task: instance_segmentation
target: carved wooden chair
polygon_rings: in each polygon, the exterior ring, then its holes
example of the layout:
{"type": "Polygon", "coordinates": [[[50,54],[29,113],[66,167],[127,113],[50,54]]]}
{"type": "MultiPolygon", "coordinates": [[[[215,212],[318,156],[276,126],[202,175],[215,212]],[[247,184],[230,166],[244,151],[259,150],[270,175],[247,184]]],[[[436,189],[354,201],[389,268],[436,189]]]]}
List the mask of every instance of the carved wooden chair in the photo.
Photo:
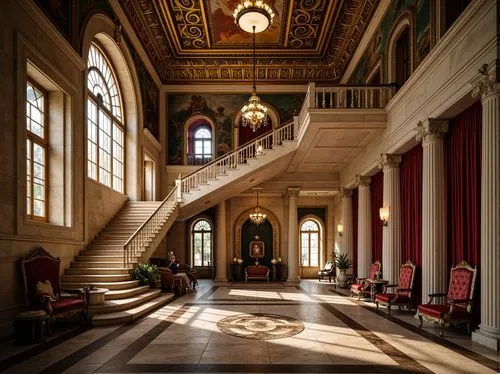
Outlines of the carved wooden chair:
{"type": "Polygon", "coordinates": [[[185,264],[179,264],[178,270],[180,271],[178,272],[185,272],[189,279],[191,284],[191,286],[194,290],[198,284],[196,270],[190,267],[189,265],[185,264]]]}
{"type": "Polygon", "coordinates": [[[25,292],[31,310],[43,310],[49,315],[51,323],[57,318],[69,316],[76,313],[80,313],[84,323],[88,322],[87,295],[88,288],[80,289],[62,290],[60,286],[60,259],[54,257],[42,248],[36,248],[25,258],[21,260],[21,266],[24,283],[25,292]]]}
{"type": "Polygon", "coordinates": [[[400,267],[399,283],[384,286],[382,293],[376,294],[375,301],[378,311],[379,304],[388,306],[388,316],[390,316],[392,305],[397,305],[401,311],[401,306],[405,306],[410,310],[414,307],[413,292],[413,286],[416,266],[410,261],[408,261],[400,267]],[[390,288],[397,288],[393,293],[386,292],[390,288]]]}
{"type": "Polygon", "coordinates": [[[174,293],[180,296],[184,294],[186,290],[186,288],[183,282],[182,278],[174,277],[171,270],[166,267],[159,267],[160,274],[161,288],[170,292],[174,293]]]}
{"type": "Polygon", "coordinates": [[[376,262],[372,263],[369,274],[367,278],[356,278],[356,283],[350,285],[351,296],[358,295],[358,301],[364,294],[370,294],[371,283],[368,281],[376,279],[376,273],[381,271],[382,264],[377,260],[376,262]]]}
{"type": "Polygon", "coordinates": [[[335,283],[335,266],[334,262],[330,261],[327,261],[323,269],[319,270],[318,273],[318,280],[321,281],[324,277],[328,277],[329,281],[330,283],[333,276],[334,280],[335,283]]]}
{"type": "Polygon", "coordinates": [[[444,336],[444,330],[447,323],[459,324],[460,323],[466,323],[469,335],[471,331],[472,307],[473,297],[476,280],[477,269],[472,267],[467,262],[463,261],[451,269],[449,288],[447,293],[439,293],[429,294],[429,300],[427,304],[420,304],[418,307],[418,315],[420,322],[420,327],[422,327],[423,319],[440,324],[440,336],[444,336]],[[441,304],[432,304],[433,300],[439,297],[445,298],[445,302],[441,304]]]}

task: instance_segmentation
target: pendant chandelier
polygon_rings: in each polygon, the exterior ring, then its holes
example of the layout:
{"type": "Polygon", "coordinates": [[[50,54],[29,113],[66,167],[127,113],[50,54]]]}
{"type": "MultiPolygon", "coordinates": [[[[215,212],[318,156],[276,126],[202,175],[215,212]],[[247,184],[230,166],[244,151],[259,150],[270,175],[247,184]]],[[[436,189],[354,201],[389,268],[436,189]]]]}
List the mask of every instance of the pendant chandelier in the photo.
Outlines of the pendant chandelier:
{"type": "Polygon", "coordinates": [[[233,15],[235,19],[235,23],[243,30],[247,32],[252,32],[253,36],[253,81],[252,94],[247,105],[241,109],[242,115],[242,125],[251,127],[254,132],[262,126],[266,126],[269,122],[267,112],[268,108],[262,104],[260,99],[256,93],[256,33],[267,30],[270,26],[274,18],[274,13],[270,7],[261,0],[250,1],[248,0],[238,6],[233,15]]]}
{"type": "Polygon", "coordinates": [[[259,202],[258,198],[259,194],[259,189],[255,188],[257,195],[257,205],[249,215],[249,217],[250,221],[257,225],[261,224],[262,223],[266,220],[266,214],[262,212],[262,211],[259,207],[259,202]]]}

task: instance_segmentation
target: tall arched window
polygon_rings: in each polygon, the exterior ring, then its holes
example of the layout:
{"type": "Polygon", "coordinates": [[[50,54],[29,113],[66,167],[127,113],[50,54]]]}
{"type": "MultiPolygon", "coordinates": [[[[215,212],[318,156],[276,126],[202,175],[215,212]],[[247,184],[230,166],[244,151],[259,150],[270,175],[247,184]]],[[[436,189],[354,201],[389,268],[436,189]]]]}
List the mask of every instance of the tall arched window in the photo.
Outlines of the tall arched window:
{"type": "Polygon", "coordinates": [[[194,129],[193,143],[194,147],[194,156],[196,160],[196,164],[204,164],[211,161],[212,157],[212,135],[211,128],[204,126],[200,126],[194,129]]]}
{"type": "Polygon", "coordinates": [[[192,251],[193,265],[196,267],[210,267],[212,263],[212,226],[208,220],[204,219],[201,219],[194,222],[192,229],[192,251]]]}
{"type": "Polygon", "coordinates": [[[408,79],[410,75],[410,60],[411,56],[410,51],[410,38],[409,27],[406,27],[401,33],[398,38],[396,42],[395,49],[395,77],[398,88],[402,87],[408,79]]]}
{"type": "Polygon", "coordinates": [[[318,223],[311,219],[307,219],[301,224],[300,229],[301,258],[301,265],[308,267],[315,267],[319,266],[320,246],[320,227],[318,223]]]}
{"type": "Polygon", "coordinates": [[[88,156],[88,177],[98,181],[120,192],[124,192],[124,162],[125,156],[124,152],[125,130],[120,89],[111,65],[99,46],[93,43],[90,47],[88,58],[87,86],[88,90],[87,112],[88,122],[87,134],[88,138],[87,152],[88,156]]]}

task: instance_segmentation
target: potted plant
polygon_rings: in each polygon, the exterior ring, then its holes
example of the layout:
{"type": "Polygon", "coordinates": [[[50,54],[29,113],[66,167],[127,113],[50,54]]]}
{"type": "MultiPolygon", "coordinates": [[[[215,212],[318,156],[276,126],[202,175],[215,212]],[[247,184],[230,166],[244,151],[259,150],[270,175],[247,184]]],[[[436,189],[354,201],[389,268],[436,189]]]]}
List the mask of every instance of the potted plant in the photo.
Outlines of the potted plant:
{"type": "Polygon", "coordinates": [[[347,285],[347,281],[346,270],[350,268],[352,266],[352,262],[347,253],[336,253],[335,256],[335,264],[339,272],[337,276],[337,282],[339,287],[346,287],[347,285]]]}
{"type": "Polygon", "coordinates": [[[149,263],[143,263],[145,264],[140,264],[135,268],[134,273],[135,279],[139,280],[141,285],[149,285],[153,288],[157,286],[160,280],[160,272],[157,266],[149,263]]]}

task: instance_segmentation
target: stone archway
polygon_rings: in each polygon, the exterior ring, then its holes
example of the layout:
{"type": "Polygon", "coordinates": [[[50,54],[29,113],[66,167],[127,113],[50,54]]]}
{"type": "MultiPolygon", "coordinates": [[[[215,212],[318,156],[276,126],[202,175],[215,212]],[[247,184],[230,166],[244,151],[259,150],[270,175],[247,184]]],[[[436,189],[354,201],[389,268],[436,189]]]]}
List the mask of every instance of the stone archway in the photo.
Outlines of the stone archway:
{"type": "MultiPolygon", "coordinates": [[[[262,212],[267,215],[267,219],[272,226],[273,238],[273,253],[272,257],[275,258],[281,257],[280,244],[280,233],[279,222],[276,216],[270,211],[266,209],[261,206],[259,206],[262,212]]],[[[234,239],[235,243],[234,252],[234,256],[241,259],[241,252],[242,230],[243,224],[248,220],[249,214],[253,211],[253,207],[242,212],[238,217],[235,223],[235,227],[234,231],[235,235],[234,239]]]]}

